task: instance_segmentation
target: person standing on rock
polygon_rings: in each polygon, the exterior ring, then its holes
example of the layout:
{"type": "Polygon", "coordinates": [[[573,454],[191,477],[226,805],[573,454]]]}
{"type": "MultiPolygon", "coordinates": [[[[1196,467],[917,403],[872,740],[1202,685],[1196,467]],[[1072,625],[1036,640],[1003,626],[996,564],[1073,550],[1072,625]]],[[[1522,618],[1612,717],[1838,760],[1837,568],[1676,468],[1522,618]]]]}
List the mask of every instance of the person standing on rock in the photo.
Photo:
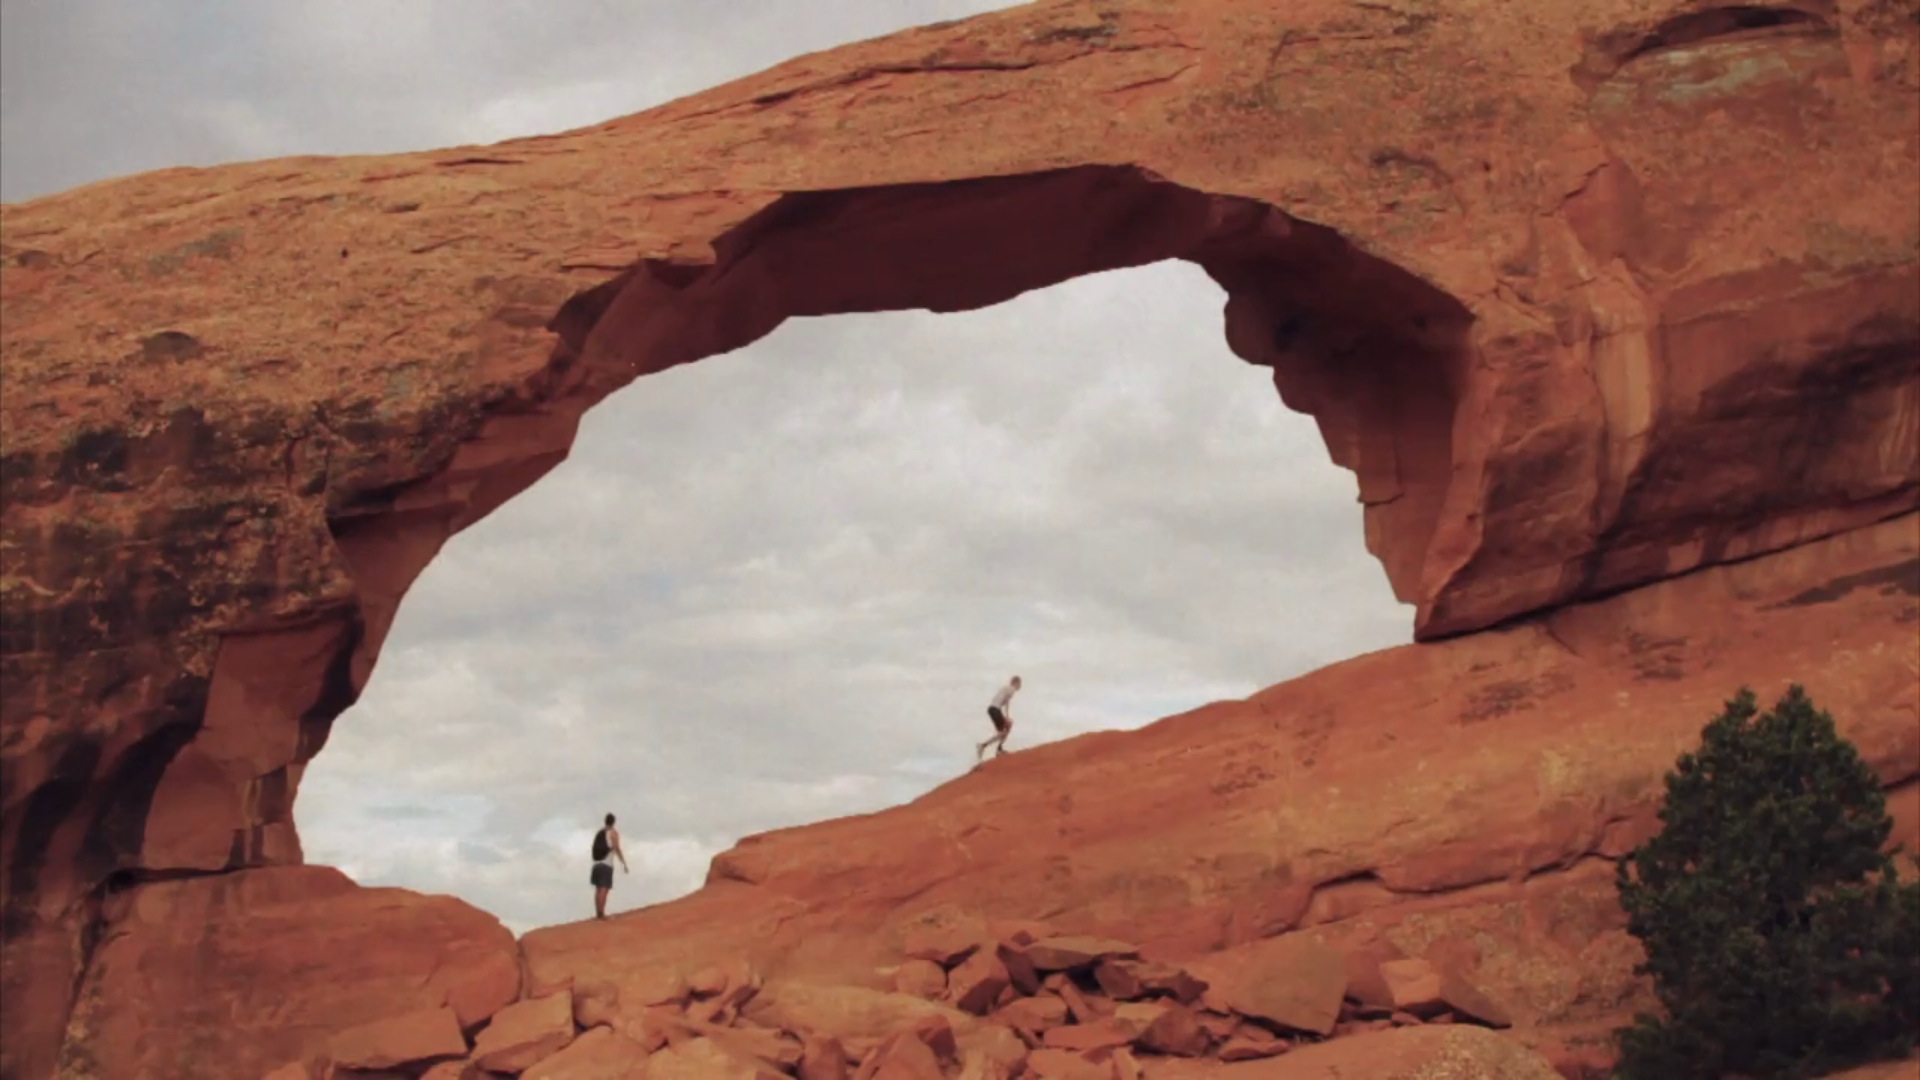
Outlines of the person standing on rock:
{"type": "Polygon", "coordinates": [[[997,733],[977,746],[977,763],[983,759],[985,750],[989,745],[996,746],[996,757],[1005,754],[1004,742],[1010,733],[1012,724],[1009,713],[1011,697],[1023,686],[1020,677],[1016,675],[994,695],[987,711],[997,733]]]}
{"type": "Polygon", "coordinates": [[[595,834],[592,851],[593,861],[590,879],[595,891],[595,919],[605,919],[606,900],[613,883],[612,865],[609,856],[618,857],[623,872],[630,872],[621,847],[619,834],[615,826],[615,814],[607,813],[604,820],[604,827],[595,834]]]}

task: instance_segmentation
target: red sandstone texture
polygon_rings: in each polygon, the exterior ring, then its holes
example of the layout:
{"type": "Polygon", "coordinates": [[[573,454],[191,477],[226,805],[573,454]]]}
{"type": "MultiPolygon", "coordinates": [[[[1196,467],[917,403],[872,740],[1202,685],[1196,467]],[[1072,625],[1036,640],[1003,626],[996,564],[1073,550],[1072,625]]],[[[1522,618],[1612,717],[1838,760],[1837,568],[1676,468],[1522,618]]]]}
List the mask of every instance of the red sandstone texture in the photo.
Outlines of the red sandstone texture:
{"type": "Polygon", "coordinates": [[[452,1057],[467,1052],[462,1030],[476,1028],[520,996],[520,962],[513,936],[496,919],[457,901],[386,888],[360,888],[331,867],[275,867],[143,885],[108,899],[110,935],[96,946],[66,1033],[59,1075],[74,1077],[256,1077],[292,1058],[323,1050],[335,1060],[371,1067],[395,1051],[403,1062],[429,1058],[452,1042],[452,1057]]]}
{"type": "MultiPolygon", "coordinates": [[[[1123,1049],[1151,1077],[1289,1077],[1396,1074],[1385,1063],[1436,1055],[1542,1064],[1567,1077],[1601,1076],[1609,1030],[1651,1000],[1612,888],[1613,860],[1650,831],[1662,776],[1739,680],[1774,693],[1785,670],[1804,682],[1892,788],[1897,843],[1920,844],[1920,519],[1914,516],[1556,612],[1507,629],[1361,656],[1238,702],[1222,703],[1133,732],[1091,735],[1007,756],[900,809],[751,838],[716,859],[708,886],[684,900],[612,918],[533,932],[520,941],[520,978],[498,993],[496,945],[462,945],[474,971],[438,985],[484,988],[458,1000],[430,989],[395,1002],[392,1011],[453,1005],[466,1027],[471,1060],[521,1052],[520,1065],[630,1059],[679,1038],[658,1075],[719,1076],[744,1054],[796,1074],[810,1044],[853,1073],[894,1039],[944,1019],[959,1046],[1029,1061],[1035,1075],[1093,1075],[1123,1049]],[[1451,1050],[1370,1032],[1440,1023],[1501,1027],[1501,1040],[1451,1050]]],[[[195,1075],[254,1077],[278,1055],[317,1077],[361,1013],[342,1009],[341,986],[373,975],[342,966],[333,925],[380,890],[344,891],[300,908],[177,909],[145,898],[306,871],[286,868],[135,887],[122,903],[151,918],[118,916],[85,982],[66,1053],[90,1055],[101,1076],[163,1074],[197,1045],[226,1049],[244,1067],[195,1075]],[[287,1006],[246,989],[266,985],[302,1005],[310,1024],[265,1039],[287,1006]],[[195,991],[152,999],[156,980],[195,991]],[[171,943],[229,942],[211,955],[171,943]]],[[[357,931],[368,941],[409,933],[411,914],[357,931]]],[[[456,901],[415,898],[418,911],[451,923],[456,901]]],[[[1536,1076],[1517,1065],[1486,1065],[1458,1076],[1536,1076]]],[[[963,1052],[935,1076],[997,1076],[961,1071],[963,1052]]],[[[483,943],[505,939],[493,925],[468,931],[483,943]]]]}
{"type": "MultiPolygon", "coordinates": [[[[117,896],[175,876],[298,863],[291,808],[302,769],[364,684],[400,598],[439,545],[562,460],[581,412],[632,378],[751,342],[792,314],[979,307],[1083,273],[1174,257],[1197,261],[1226,289],[1226,340],[1322,426],[1332,458],[1358,474],[1371,547],[1428,641],[1559,608],[1569,613],[1396,659],[1344,690],[1381,708],[1525,718],[1578,741],[1538,776],[1586,777],[1650,723],[1673,750],[1734,680],[1826,670],[1844,651],[1788,621],[1734,664],[1683,627],[1595,630],[1611,653],[1578,669],[1628,700],[1576,696],[1526,711],[1562,659],[1546,639],[1590,598],[1764,553],[1872,532],[1920,503],[1920,40],[1914,0],[1815,0],[1721,9],[1650,0],[1530,4],[1045,3],[818,54],[659,109],[564,135],[412,155],[280,161],[146,174],[4,208],[0,420],[0,910],[0,1074],[36,1077],[52,1066],[79,986],[97,980],[117,896]],[[1716,667],[1714,679],[1631,681],[1671,657],[1716,667]],[[1507,674],[1484,682],[1431,670],[1469,653],[1507,674]],[[1380,699],[1410,684],[1433,698],[1380,699]]],[[[1021,876],[1009,894],[1046,916],[1078,902],[1088,923],[1185,898],[1229,929],[1157,913],[1136,928],[1172,944],[1255,936],[1305,904],[1455,886],[1490,828],[1516,866],[1567,845],[1592,816],[1537,795],[1559,783],[1513,776],[1547,824],[1498,819],[1511,797],[1448,791],[1384,836],[1346,825],[1277,862],[1273,839],[1297,828],[1277,812],[1218,812],[1235,835],[1195,886],[1144,871],[1108,894],[1073,886],[1078,849],[1021,876]]],[[[1348,745],[1379,717],[1293,688],[1259,700],[1293,739],[1357,753],[1335,803],[1395,805],[1410,758],[1348,745]]],[[[1238,803],[1218,776],[1198,795],[1184,770],[1221,733],[1191,717],[1163,725],[1182,753],[1156,761],[1152,800],[1238,803]]],[[[1912,627],[1884,622],[1843,654],[1889,681],[1912,627]]],[[[1844,688],[1859,672],[1813,691],[1858,726],[1912,705],[1844,688]]],[[[763,883],[783,873],[772,841],[744,846],[717,869],[763,883]]],[[[884,884],[842,921],[877,918],[891,870],[852,867],[852,880],[884,884]]],[[[1289,754],[1256,755],[1231,767],[1288,776],[1289,754]]],[[[1497,753],[1486,726],[1448,740],[1497,753]]],[[[989,773],[1016,781],[1037,757],[989,773]]]]}

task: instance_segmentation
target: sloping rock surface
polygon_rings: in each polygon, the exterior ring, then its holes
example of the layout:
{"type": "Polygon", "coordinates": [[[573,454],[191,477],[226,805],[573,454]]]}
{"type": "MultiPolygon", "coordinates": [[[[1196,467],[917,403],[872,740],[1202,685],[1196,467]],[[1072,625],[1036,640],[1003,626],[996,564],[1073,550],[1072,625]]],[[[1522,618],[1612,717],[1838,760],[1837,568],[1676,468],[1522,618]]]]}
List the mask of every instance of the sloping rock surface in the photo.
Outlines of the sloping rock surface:
{"type": "Polygon", "coordinates": [[[1088,735],[998,759],[902,808],[749,838],[715,859],[706,888],[686,898],[611,919],[536,930],[521,940],[535,982],[668,978],[726,957],[747,956],[773,976],[887,988],[906,947],[932,929],[985,932],[996,921],[1045,918],[1059,931],[1136,942],[1149,960],[1195,962],[1219,950],[1302,929],[1344,949],[1384,948],[1472,978],[1448,995],[1491,997],[1525,1042],[1593,1041],[1596,1031],[1648,1001],[1631,968],[1640,956],[1615,900],[1612,860],[1652,833],[1664,773],[1742,681],[1766,697],[1799,680],[1892,788],[1896,842],[1920,846],[1920,520],[1912,516],[1779,554],[1705,571],[1493,632],[1374,653],[1323,669],[1240,702],[1223,702],[1131,732],[1088,735]]]}
{"type": "Polygon", "coordinates": [[[514,938],[496,919],[459,901],[388,888],[360,888],[331,867],[285,867],[141,885],[115,898],[110,934],[97,948],[68,1027],[61,1062],[64,1077],[256,1077],[289,1060],[320,1061],[358,1046],[359,1039],[335,1043],[332,1036],[424,1011],[451,1008],[453,1029],[425,1049],[430,1053],[465,1052],[459,1029],[476,1027],[520,995],[520,968],[514,938]]]}

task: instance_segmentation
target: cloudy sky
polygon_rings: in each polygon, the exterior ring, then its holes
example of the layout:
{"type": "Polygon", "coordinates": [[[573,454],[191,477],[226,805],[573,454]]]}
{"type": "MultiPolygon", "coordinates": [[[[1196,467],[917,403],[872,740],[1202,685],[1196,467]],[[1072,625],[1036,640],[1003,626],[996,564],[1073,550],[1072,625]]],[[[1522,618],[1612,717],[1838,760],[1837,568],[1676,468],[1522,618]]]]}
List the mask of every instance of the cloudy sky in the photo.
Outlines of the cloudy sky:
{"type": "MultiPolygon", "coordinates": [[[[1364,548],[1354,479],[1330,463],[1310,419],[1283,409],[1264,374],[1225,349],[1219,290],[1194,266],[1168,264],[1089,277],[971,314],[896,313],[797,320],[737,353],[641,380],[589,414],[569,462],[450,545],[409,594],[368,690],[308,773],[296,810],[310,860],[342,866],[359,881],[460,895],[520,930],[590,915],[586,845],[601,812],[619,813],[634,873],[617,881],[615,910],[668,898],[698,886],[711,856],[746,834],[899,804],[963,772],[987,733],[986,700],[1015,671],[1028,685],[1014,701],[1014,749],[1097,729],[1131,727],[1409,638],[1411,619],[1364,548]]],[[[141,169],[287,155],[402,151],[557,131],[644,109],[804,52],[1009,5],[981,0],[628,0],[171,1],[7,0],[0,11],[0,199],[14,201],[141,169]]]]}

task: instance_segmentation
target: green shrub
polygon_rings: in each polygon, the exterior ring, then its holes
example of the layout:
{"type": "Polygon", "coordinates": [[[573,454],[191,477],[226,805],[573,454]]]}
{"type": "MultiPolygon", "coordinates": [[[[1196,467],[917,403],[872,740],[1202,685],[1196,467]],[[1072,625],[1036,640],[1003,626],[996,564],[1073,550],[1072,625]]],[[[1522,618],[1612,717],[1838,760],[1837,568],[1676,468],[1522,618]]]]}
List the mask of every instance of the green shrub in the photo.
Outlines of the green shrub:
{"type": "Polygon", "coordinates": [[[1920,886],[1899,881],[1894,861],[1882,850],[1891,828],[1881,784],[1830,719],[1794,685],[1769,712],[1757,715],[1755,696],[1745,687],[1703,731],[1700,749],[1681,756],[1667,780],[1661,832],[1620,862],[1616,875],[1620,900],[1647,955],[1639,974],[1651,976],[1665,1016],[1642,1015],[1620,1032],[1622,1080],[1683,1080],[1737,1075],[1795,1079],[1907,1052],[1920,1019],[1920,886]]]}

